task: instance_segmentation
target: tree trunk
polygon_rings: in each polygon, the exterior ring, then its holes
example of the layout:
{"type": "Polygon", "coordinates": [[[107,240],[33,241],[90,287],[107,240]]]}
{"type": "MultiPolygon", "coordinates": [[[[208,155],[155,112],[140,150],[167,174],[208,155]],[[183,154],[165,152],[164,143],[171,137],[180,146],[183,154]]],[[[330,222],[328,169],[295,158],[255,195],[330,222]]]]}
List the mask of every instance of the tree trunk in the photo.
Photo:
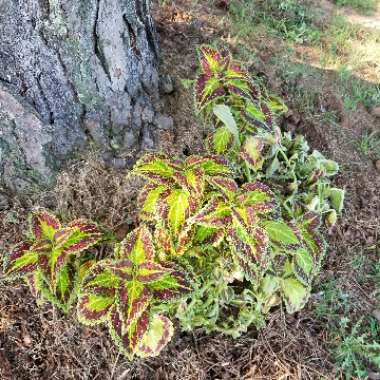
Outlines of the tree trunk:
{"type": "Polygon", "coordinates": [[[0,187],[17,192],[27,192],[51,185],[60,166],[77,151],[81,149],[90,141],[94,141],[101,149],[105,157],[119,157],[137,147],[153,147],[152,133],[155,116],[153,104],[158,95],[157,49],[150,10],[150,0],[0,0],[0,187]]]}

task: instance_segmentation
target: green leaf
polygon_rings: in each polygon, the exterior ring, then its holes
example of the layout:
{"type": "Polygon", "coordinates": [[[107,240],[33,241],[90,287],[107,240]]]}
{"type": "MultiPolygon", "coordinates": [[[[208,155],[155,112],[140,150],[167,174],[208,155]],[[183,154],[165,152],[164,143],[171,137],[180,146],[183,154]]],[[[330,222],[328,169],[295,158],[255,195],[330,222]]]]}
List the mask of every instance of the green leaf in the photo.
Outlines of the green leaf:
{"type": "Polygon", "coordinates": [[[232,144],[233,136],[229,130],[225,127],[220,127],[215,130],[215,131],[211,136],[211,144],[212,151],[216,153],[217,154],[223,154],[230,148],[232,144]]]}
{"type": "Polygon", "coordinates": [[[327,194],[330,200],[331,204],[331,205],[335,210],[337,213],[341,213],[343,209],[344,204],[345,192],[343,189],[335,188],[330,188],[327,190],[327,194]]]}
{"type": "Polygon", "coordinates": [[[287,311],[291,314],[300,310],[304,307],[307,301],[310,294],[309,288],[305,286],[295,278],[287,278],[282,280],[281,285],[282,292],[284,296],[286,305],[287,311]]]}
{"type": "Polygon", "coordinates": [[[264,223],[264,228],[267,233],[270,240],[277,243],[284,245],[299,244],[299,240],[293,230],[286,223],[279,221],[268,221],[264,223]]]}
{"type": "Polygon", "coordinates": [[[265,122],[265,116],[263,112],[257,107],[252,103],[249,103],[246,108],[246,111],[248,115],[252,118],[257,120],[261,122],[265,122]]]}
{"type": "Polygon", "coordinates": [[[163,199],[163,195],[168,189],[166,186],[162,185],[151,184],[147,184],[140,192],[137,200],[139,209],[139,215],[141,220],[147,221],[154,220],[156,211],[156,207],[159,201],[163,199]]]}
{"type": "Polygon", "coordinates": [[[217,118],[221,121],[222,121],[225,126],[234,137],[235,144],[239,145],[239,131],[235,120],[231,112],[231,108],[227,106],[222,104],[218,104],[213,107],[213,112],[217,118]]]}
{"type": "Polygon", "coordinates": [[[301,268],[307,275],[311,274],[313,269],[314,263],[312,255],[311,255],[307,249],[303,248],[299,249],[295,252],[295,258],[297,265],[301,267],[301,268]]]}

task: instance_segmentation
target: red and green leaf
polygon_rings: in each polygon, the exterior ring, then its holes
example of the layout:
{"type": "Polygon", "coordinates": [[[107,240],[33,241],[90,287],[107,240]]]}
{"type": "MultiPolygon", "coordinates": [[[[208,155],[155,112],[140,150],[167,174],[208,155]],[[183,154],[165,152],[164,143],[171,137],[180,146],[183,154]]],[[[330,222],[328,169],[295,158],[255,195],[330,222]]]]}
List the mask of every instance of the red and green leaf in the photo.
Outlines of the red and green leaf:
{"type": "Polygon", "coordinates": [[[158,280],[149,283],[149,287],[153,294],[154,299],[157,301],[165,301],[180,297],[181,296],[186,293],[190,290],[190,286],[185,276],[181,271],[172,269],[169,273],[166,274],[158,280]]]}
{"type": "Polygon", "coordinates": [[[245,206],[249,206],[256,210],[256,212],[265,213],[273,210],[276,206],[275,198],[273,193],[268,186],[264,184],[259,182],[253,183],[246,183],[241,187],[242,191],[238,198],[238,202],[245,206]]]}
{"type": "Polygon", "coordinates": [[[142,315],[142,313],[146,311],[149,305],[152,298],[152,295],[148,288],[141,282],[136,279],[136,280],[129,281],[121,284],[117,291],[117,309],[124,323],[126,328],[142,315]]]}
{"type": "Polygon", "coordinates": [[[114,309],[115,301],[115,297],[114,292],[109,291],[109,294],[100,292],[98,293],[88,292],[82,292],[79,297],[77,310],[78,316],[79,321],[83,324],[93,326],[91,325],[101,324],[109,318],[110,311],[114,309]]]}
{"type": "Polygon", "coordinates": [[[160,184],[168,184],[172,183],[172,179],[173,175],[178,169],[175,164],[165,157],[166,156],[150,153],[143,156],[135,165],[132,172],[133,174],[142,176],[152,182],[160,184]]]}
{"type": "Polygon", "coordinates": [[[228,200],[232,200],[235,196],[239,188],[235,180],[229,177],[223,176],[213,176],[208,179],[208,182],[215,188],[222,192],[222,193],[228,200]]]}
{"type": "Polygon", "coordinates": [[[4,261],[4,271],[6,275],[11,276],[27,276],[34,272],[37,267],[38,257],[38,253],[33,250],[31,250],[32,244],[28,242],[24,242],[17,244],[7,256],[4,261]]]}
{"type": "Polygon", "coordinates": [[[118,349],[122,352],[131,360],[133,359],[145,333],[147,332],[149,325],[149,313],[145,311],[137,318],[130,324],[126,326],[124,321],[120,316],[116,308],[113,308],[110,313],[109,324],[108,323],[110,335],[118,349]]]}
{"type": "Polygon", "coordinates": [[[228,205],[218,197],[214,197],[191,219],[192,223],[208,227],[215,228],[226,228],[231,221],[231,209],[229,205],[228,205]]]}
{"type": "Polygon", "coordinates": [[[260,278],[260,274],[265,272],[269,262],[269,258],[267,254],[268,242],[268,238],[264,231],[259,227],[247,228],[240,223],[240,221],[234,218],[234,222],[228,231],[228,240],[230,244],[231,250],[235,257],[237,258],[241,268],[247,280],[256,280],[260,278]]]}
{"type": "Polygon", "coordinates": [[[35,239],[39,240],[42,239],[52,240],[55,232],[61,228],[61,225],[58,219],[53,215],[47,211],[43,209],[36,209],[32,214],[30,223],[31,225],[31,232],[35,239]]]}
{"type": "Polygon", "coordinates": [[[196,229],[194,236],[194,242],[202,247],[209,247],[207,246],[218,247],[222,243],[225,237],[225,230],[222,228],[216,228],[206,227],[199,224],[196,229]]]}
{"type": "Polygon", "coordinates": [[[211,155],[201,156],[193,155],[188,158],[185,163],[188,168],[196,167],[201,168],[206,176],[226,175],[232,173],[227,161],[223,156],[217,155],[211,155]]]}
{"type": "Polygon", "coordinates": [[[157,204],[164,198],[169,194],[170,190],[166,186],[149,183],[140,191],[137,201],[139,210],[139,216],[141,220],[146,221],[153,221],[156,216],[157,204]]]}
{"type": "Polygon", "coordinates": [[[248,136],[245,140],[241,148],[240,154],[243,159],[248,165],[251,168],[255,170],[259,170],[262,166],[263,163],[262,152],[264,145],[262,140],[252,136],[248,136]]]}
{"type": "Polygon", "coordinates": [[[142,358],[158,356],[162,350],[170,341],[173,335],[174,330],[172,322],[166,317],[162,315],[154,315],[151,320],[148,330],[143,337],[138,347],[137,351],[137,355],[142,358]]]}
{"type": "Polygon", "coordinates": [[[118,258],[127,258],[132,261],[136,266],[146,261],[149,261],[153,259],[155,250],[151,233],[147,227],[143,225],[137,228],[128,234],[126,238],[121,242],[120,248],[118,252],[118,258]]]}

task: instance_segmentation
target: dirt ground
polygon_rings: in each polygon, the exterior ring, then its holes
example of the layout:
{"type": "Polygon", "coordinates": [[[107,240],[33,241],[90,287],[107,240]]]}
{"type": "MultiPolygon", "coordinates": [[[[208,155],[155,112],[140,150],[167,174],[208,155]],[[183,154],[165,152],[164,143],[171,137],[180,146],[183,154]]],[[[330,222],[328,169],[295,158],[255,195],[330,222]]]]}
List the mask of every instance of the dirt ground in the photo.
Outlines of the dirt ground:
{"type": "MultiPolygon", "coordinates": [[[[130,363],[116,351],[103,328],[90,330],[78,324],[72,316],[66,317],[48,305],[39,307],[23,284],[0,284],[0,380],[108,379],[127,380],[191,380],[316,379],[339,379],[341,375],[333,363],[326,346],[328,321],[315,320],[313,310],[319,300],[318,288],[314,292],[306,309],[290,317],[280,308],[272,315],[266,328],[258,333],[254,329],[236,341],[219,335],[205,336],[200,330],[190,334],[177,332],[171,343],[159,357],[130,363]]],[[[328,232],[330,245],[321,280],[335,279],[355,301],[355,314],[369,315],[376,305],[369,295],[373,290],[373,283],[358,282],[351,264],[353,256],[380,242],[380,203],[379,199],[380,171],[372,160],[358,153],[354,144],[366,130],[380,130],[380,118],[373,116],[363,108],[350,112],[345,111],[340,98],[331,87],[326,89],[322,104],[337,115],[337,122],[332,125],[306,117],[292,105],[291,99],[286,99],[290,109],[282,121],[282,127],[305,134],[313,148],[319,149],[340,163],[342,171],[335,183],[346,189],[347,197],[344,214],[334,229],[328,232]]],[[[191,0],[179,0],[156,8],[156,20],[162,51],[162,71],[174,78],[176,92],[165,99],[165,111],[175,119],[175,134],[164,136],[162,147],[178,154],[197,152],[201,150],[204,131],[194,115],[191,93],[181,85],[181,80],[194,78],[197,67],[196,45],[218,40],[228,44],[229,32],[224,10],[207,1],[193,9],[191,0]]],[[[65,219],[76,217],[90,217],[108,225],[121,238],[134,225],[136,186],[125,179],[126,172],[104,169],[89,157],[61,174],[56,189],[40,196],[39,204],[56,211],[65,219]]],[[[0,212],[1,253],[19,240],[26,227],[26,215],[33,202],[21,203],[15,199],[11,208],[0,212]]],[[[251,66],[252,73],[265,72],[271,90],[286,98],[286,92],[275,72],[265,70],[266,63],[277,48],[268,41],[266,48],[258,53],[261,63],[251,66]]],[[[107,249],[97,255],[104,256],[108,254],[107,249]]],[[[325,78],[335,73],[323,72],[325,78]]]]}

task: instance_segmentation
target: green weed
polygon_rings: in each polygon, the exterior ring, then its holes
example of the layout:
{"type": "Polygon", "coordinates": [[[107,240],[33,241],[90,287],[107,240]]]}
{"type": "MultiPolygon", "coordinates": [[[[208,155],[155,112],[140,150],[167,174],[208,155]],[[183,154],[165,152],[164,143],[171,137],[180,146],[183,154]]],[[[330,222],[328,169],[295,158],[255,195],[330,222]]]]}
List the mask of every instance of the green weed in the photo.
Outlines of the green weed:
{"type": "Polygon", "coordinates": [[[230,9],[233,16],[238,23],[242,23],[246,25],[244,29],[252,28],[252,24],[260,24],[264,25],[270,33],[290,41],[298,43],[317,42],[321,38],[320,30],[316,27],[315,22],[318,18],[317,13],[297,0],[273,0],[269,1],[249,0],[233,0],[230,9]]]}
{"type": "Polygon", "coordinates": [[[348,6],[358,10],[359,11],[367,13],[374,11],[376,9],[378,2],[377,0],[336,0],[336,4],[339,6],[348,6]]]}
{"type": "Polygon", "coordinates": [[[369,370],[380,371],[380,326],[378,322],[371,318],[365,319],[361,319],[356,323],[351,326],[349,318],[344,317],[340,321],[339,328],[335,336],[336,346],[333,351],[336,363],[340,368],[345,379],[350,379],[354,378],[363,379],[367,379],[369,370]]]}
{"type": "Polygon", "coordinates": [[[376,159],[380,159],[380,137],[379,133],[373,132],[369,133],[365,133],[361,138],[357,145],[359,152],[365,156],[370,157],[372,157],[376,159]]]}

